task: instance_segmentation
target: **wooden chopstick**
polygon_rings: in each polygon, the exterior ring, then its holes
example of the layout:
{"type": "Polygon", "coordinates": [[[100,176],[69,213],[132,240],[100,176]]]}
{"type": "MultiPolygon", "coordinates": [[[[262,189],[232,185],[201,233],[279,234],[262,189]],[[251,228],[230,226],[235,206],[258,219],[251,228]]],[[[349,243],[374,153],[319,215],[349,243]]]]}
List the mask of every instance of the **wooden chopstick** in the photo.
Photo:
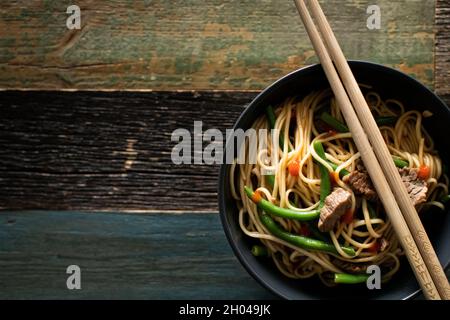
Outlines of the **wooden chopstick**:
{"type": "Polygon", "coordinates": [[[393,227],[403,248],[426,298],[431,299],[441,299],[440,295],[426,266],[397,203],[375,155],[364,130],[357,116],[334,67],[331,59],[303,0],[294,0],[306,30],[322,65],[331,87],[357,147],[365,164],[369,174],[387,213],[391,221],[393,227]]]}
{"type": "Polygon", "coordinates": [[[415,208],[410,199],[409,195],[396,167],[392,161],[390,153],[386,145],[379,129],[372,115],[368,105],[362,93],[332,30],[320,5],[317,0],[308,0],[311,9],[311,13],[316,22],[329,53],[334,63],[350,99],[355,109],[359,119],[372,145],[383,171],[399,205],[405,219],[422,256],[442,299],[450,300],[450,286],[442,267],[428,237],[415,208]]]}

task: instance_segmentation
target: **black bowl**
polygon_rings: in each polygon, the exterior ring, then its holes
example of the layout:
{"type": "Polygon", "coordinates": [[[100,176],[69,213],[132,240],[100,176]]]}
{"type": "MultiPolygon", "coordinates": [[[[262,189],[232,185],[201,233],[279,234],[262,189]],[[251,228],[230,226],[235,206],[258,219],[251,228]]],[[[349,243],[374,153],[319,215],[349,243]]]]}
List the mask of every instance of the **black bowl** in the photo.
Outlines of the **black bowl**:
{"type": "MultiPolygon", "coordinates": [[[[378,290],[368,290],[365,286],[343,285],[331,288],[325,287],[317,277],[304,280],[293,280],[286,277],[279,272],[272,260],[268,259],[255,258],[251,253],[251,248],[257,241],[246,236],[239,227],[237,207],[230,194],[229,186],[229,165],[224,162],[220,169],[219,190],[219,204],[222,223],[229,242],[239,260],[251,275],[265,287],[282,298],[293,299],[407,299],[416,295],[419,291],[419,286],[405,258],[401,260],[402,266],[398,273],[378,290]]],[[[358,61],[349,61],[350,66],[358,82],[372,85],[374,90],[380,93],[383,99],[393,98],[402,101],[407,109],[430,110],[434,115],[430,118],[424,119],[424,125],[434,140],[444,163],[448,163],[450,146],[450,110],[435,94],[422,84],[405,74],[391,68],[373,63],[358,61]]],[[[328,88],[328,82],[320,65],[313,65],[290,73],[274,83],[257,96],[244,111],[236,122],[234,129],[241,128],[245,130],[249,128],[258,116],[262,114],[266,105],[276,105],[288,97],[305,95],[314,90],[328,88]]],[[[435,210],[422,214],[422,220],[442,264],[446,266],[450,260],[450,215],[448,207],[445,211],[435,210]]]]}

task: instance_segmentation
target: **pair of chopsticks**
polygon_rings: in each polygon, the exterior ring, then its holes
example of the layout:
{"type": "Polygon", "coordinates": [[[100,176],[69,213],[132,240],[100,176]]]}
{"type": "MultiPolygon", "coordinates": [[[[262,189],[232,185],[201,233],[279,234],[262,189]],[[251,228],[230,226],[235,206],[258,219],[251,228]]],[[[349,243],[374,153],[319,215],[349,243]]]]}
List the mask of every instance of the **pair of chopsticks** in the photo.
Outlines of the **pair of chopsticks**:
{"type": "Polygon", "coordinates": [[[312,12],[309,12],[304,0],[294,0],[306,30],[321,63],[339,106],[347,124],[367,170],[399,240],[426,298],[450,300],[450,290],[449,283],[415,209],[410,199],[409,195],[393,162],[389,151],[354,76],[327,20],[317,0],[306,0],[312,12]],[[313,17],[317,25],[314,24],[313,17]]]}

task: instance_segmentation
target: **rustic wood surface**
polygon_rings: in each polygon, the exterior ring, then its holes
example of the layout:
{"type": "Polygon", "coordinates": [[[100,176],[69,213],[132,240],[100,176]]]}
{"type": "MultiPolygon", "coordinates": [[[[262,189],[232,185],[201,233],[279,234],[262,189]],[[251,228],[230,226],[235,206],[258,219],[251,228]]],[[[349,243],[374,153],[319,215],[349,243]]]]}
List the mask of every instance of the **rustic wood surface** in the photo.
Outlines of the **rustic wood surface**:
{"type": "MultiPolygon", "coordinates": [[[[75,2],[71,0],[12,0],[3,2],[0,8],[0,88],[65,89],[119,89],[150,90],[194,89],[198,90],[221,89],[243,90],[263,88],[281,76],[299,67],[316,61],[313,50],[305,33],[292,1],[223,0],[219,1],[187,0],[158,1],[92,0],[75,1],[81,7],[81,30],[70,30],[66,28],[67,7],[75,2]]],[[[396,67],[415,76],[429,86],[433,86],[434,74],[434,32],[435,0],[410,0],[406,1],[378,0],[382,16],[381,30],[368,30],[366,8],[374,2],[367,0],[328,0],[322,2],[326,13],[348,58],[374,61],[396,67]]]]}
{"type": "Polygon", "coordinates": [[[275,298],[272,294],[262,288],[243,268],[232,254],[224,235],[218,216],[214,214],[186,214],[182,216],[163,214],[140,216],[110,213],[46,212],[6,212],[0,216],[0,237],[2,241],[0,253],[0,299],[99,299],[260,299],[275,298]],[[81,290],[68,290],[66,286],[67,275],[66,270],[69,265],[78,265],[81,270],[81,290]]]}
{"type": "Polygon", "coordinates": [[[435,61],[436,75],[435,82],[436,86],[435,88],[437,93],[445,99],[448,106],[450,106],[450,0],[437,0],[436,15],[436,50],[435,61]]]}
{"type": "MultiPolygon", "coordinates": [[[[171,152],[176,143],[171,141],[171,134],[175,129],[182,128],[193,130],[194,121],[203,120],[203,130],[210,128],[226,129],[231,127],[247,103],[254,97],[255,93],[100,93],[36,92],[0,92],[0,188],[0,209],[35,209],[113,211],[138,211],[142,212],[176,210],[217,211],[217,187],[218,165],[174,165],[171,159],[171,152]]],[[[197,157],[202,154],[192,152],[197,157]]]]}
{"type": "MultiPolygon", "coordinates": [[[[273,1],[256,10],[253,1],[240,1],[232,0],[204,2],[196,1],[157,1],[78,1],[86,17],[81,32],[65,30],[65,9],[70,1],[13,1],[0,5],[0,89],[16,89],[160,90],[152,93],[46,92],[0,92],[0,298],[263,298],[273,297],[250,277],[234,258],[218,221],[216,193],[218,166],[194,165],[174,166],[170,160],[170,132],[179,127],[192,129],[193,120],[203,120],[205,128],[229,128],[256,92],[280,76],[302,65],[314,62],[313,53],[291,3],[273,1]],[[65,266],[78,262],[86,267],[84,276],[86,288],[76,292],[65,290],[65,266]],[[163,92],[178,89],[223,90],[219,92],[163,92]],[[49,211],[15,211],[40,209],[49,211]],[[183,269],[183,260],[189,268],[183,269]]],[[[365,9],[370,1],[353,0],[341,1],[326,1],[324,6],[349,57],[370,60],[397,67],[433,87],[450,105],[450,0],[433,1],[379,1],[387,28],[369,32],[365,27],[365,9]]]]}

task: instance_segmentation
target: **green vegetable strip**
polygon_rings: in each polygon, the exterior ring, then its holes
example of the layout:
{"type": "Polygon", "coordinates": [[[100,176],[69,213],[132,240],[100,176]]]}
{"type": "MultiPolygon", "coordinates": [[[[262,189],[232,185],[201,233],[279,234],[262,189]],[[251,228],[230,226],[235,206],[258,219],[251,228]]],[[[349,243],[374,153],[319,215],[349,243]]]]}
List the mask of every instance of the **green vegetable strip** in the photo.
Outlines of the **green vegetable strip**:
{"type": "Polygon", "coordinates": [[[370,275],[364,274],[350,274],[340,273],[336,273],[335,275],[334,282],[338,284],[352,284],[365,283],[370,275]]]}
{"type": "Polygon", "coordinates": [[[382,116],[378,117],[375,117],[375,120],[378,126],[388,125],[392,125],[396,123],[398,118],[397,117],[389,116],[382,116]]]}
{"type": "MultiPolygon", "coordinates": [[[[269,105],[266,109],[266,115],[268,119],[270,129],[274,129],[275,127],[276,118],[272,106],[269,105]]],[[[279,139],[279,143],[281,147],[282,149],[284,145],[284,138],[280,131],[279,139]]],[[[289,144],[288,145],[288,151],[291,151],[289,144]]]]}
{"type": "MultiPolygon", "coordinates": [[[[393,157],[394,165],[395,163],[396,167],[401,168],[407,167],[409,164],[407,161],[393,157]]],[[[350,172],[344,168],[339,172],[339,175],[342,179],[342,177],[347,175],[351,173],[350,172]]],[[[329,163],[333,170],[336,170],[338,166],[338,165],[330,161],[323,157],[320,157],[325,160],[329,163]]]]}
{"type": "MultiPolygon", "coordinates": [[[[326,242],[302,236],[292,234],[287,232],[280,228],[270,216],[266,214],[262,214],[260,217],[261,221],[271,234],[283,240],[301,248],[308,250],[330,252],[328,253],[338,254],[338,253],[334,245],[326,242]]],[[[355,256],[355,252],[353,248],[345,246],[341,246],[342,250],[347,254],[351,256],[355,256]]]]}
{"type": "Polygon", "coordinates": [[[262,210],[273,215],[288,219],[293,219],[302,221],[306,221],[313,220],[319,217],[320,213],[320,210],[314,210],[303,212],[295,211],[290,209],[284,208],[279,207],[264,199],[259,196],[249,187],[245,186],[244,189],[248,197],[262,210]]]}
{"type": "Polygon", "coordinates": [[[269,185],[273,188],[274,186],[275,180],[275,176],[273,175],[266,175],[265,178],[266,176],[266,180],[269,185]]]}
{"type": "Polygon", "coordinates": [[[251,250],[252,254],[256,257],[268,257],[269,255],[267,248],[263,246],[258,245],[254,245],[251,250]]]}
{"type": "Polygon", "coordinates": [[[441,202],[445,204],[446,203],[450,200],[450,195],[446,195],[441,198],[441,202]]]}
{"type": "Polygon", "coordinates": [[[266,114],[268,121],[270,129],[274,129],[276,120],[275,114],[272,107],[269,105],[266,109],[266,114]]]}
{"type": "MultiPolygon", "coordinates": [[[[337,131],[343,133],[349,132],[349,128],[344,124],[335,118],[330,114],[327,112],[323,112],[320,117],[321,120],[337,131]]],[[[382,116],[378,117],[375,117],[375,122],[376,122],[378,126],[392,125],[396,123],[397,119],[397,117],[387,116],[382,116]]]]}
{"type": "MultiPolygon", "coordinates": [[[[344,168],[339,172],[340,179],[341,177],[342,179],[342,177],[347,175],[351,173],[350,172],[344,168]]],[[[322,158],[328,162],[334,171],[337,169],[338,165],[337,165],[330,161],[325,158],[322,158]]]]}
{"type": "MultiPolygon", "coordinates": [[[[319,165],[321,176],[320,195],[320,199],[319,210],[323,207],[325,202],[325,198],[331,193],[331,184],[328,169],[320,163],[318,163],[319,165]]],[[[313,146],[317,154],[323,159],[325,158],[325,152],[322,144],[320,141],[316,141],[313,146]]]]}
{"type": "Polygon", "coordinates": [[[367,205],[369,213],[370,218],[373,219],[377,218],[378,216],[376,211],[373,207],[368,201],[367,204],[367,205]]]}
{"type": "Polygon", "coordinates": [[[320,119],[338,132],[343,133],[349,132],[349,130],[347,126],[339,121],[330,114],[328,112],[324,112],[320,115],[320,119]]]}
{"type": "MultiPolygon", "coordinates": [[[[321,150],[317,150],[315,145],[313,145],[314,149],[315,149],[317,154],[324,160],[328,162],[334,171],[337,169],[338,165],[337,165],[330,161],[326,159],[325,152],[321,152],[321,150]]],[[[339,172],[339,174],[341,178],[346,175],[350,174],[349,170],[343,169],[339,172]]],[[[322,142],[315,142],[315,144],[318,143],[322,144],[320,143],[322,142]]],[[[322,145],[322,149],[323,151],[323,147],[322,145]]]]}
{"type": "MultiPolygon", "coordinates": [[[[320,196],[319,211],[323,207],[325,202],[325,198],[331,193],[331,183],[328,169],[318,162],[319,166],[321,175],[320,196]]],[[[316,238],[321,240],[325,240],[325,238],[317,227],[317,224],[309,223],[309,227],[311,232],[316,238]]],[[[325,152],[322,144],[320,141],[316,141],[313,146],[317,154],[323,159],[325,159],[325,152]]]]}
{"type": "Polygon", "coordinates": [[[395,163],[396,167],[401,168],[407,167],[409,164],[408,162],[398,158],[394,157],[393,156],[394,165],[395,163]]]}
{"type": "MultiPolygon", "coordinates": [[[[336,119],[327,112],[323,112],[319,118],[326,123],[334,129],[341,133],[350,132],[347,126],[336,119]]],[[[395,123],[398,119],[395,117],[378,117],[374,120],[380,125],[386,125],[395,123]]],[[[409,164],[408,162],[398,158],[392,157],[394,162],[397,167],[402,168],[408,166],[409,164]]],[[[350,172],[344,169],[340,171],[340,176],[344,176],[350,172]],[[345,170],[347,172],[342,172],[345,170]]],[[[335,171],[337,166],[337,165],[327,160],[330,164],[335,171]]],[[[326,160],[326,158],[321,156],[322,158],[326,160]]]]}
{"type": "Polygon", "coordinates": [[[319,240],[326,241],[330,239],[325,236],[326,235],[327,235],[326,233],[322,233],[318,228],[317,225],[317,221],[308,221],[306,222],[311,233],[314,237],[315,238],[319,240]]]}

